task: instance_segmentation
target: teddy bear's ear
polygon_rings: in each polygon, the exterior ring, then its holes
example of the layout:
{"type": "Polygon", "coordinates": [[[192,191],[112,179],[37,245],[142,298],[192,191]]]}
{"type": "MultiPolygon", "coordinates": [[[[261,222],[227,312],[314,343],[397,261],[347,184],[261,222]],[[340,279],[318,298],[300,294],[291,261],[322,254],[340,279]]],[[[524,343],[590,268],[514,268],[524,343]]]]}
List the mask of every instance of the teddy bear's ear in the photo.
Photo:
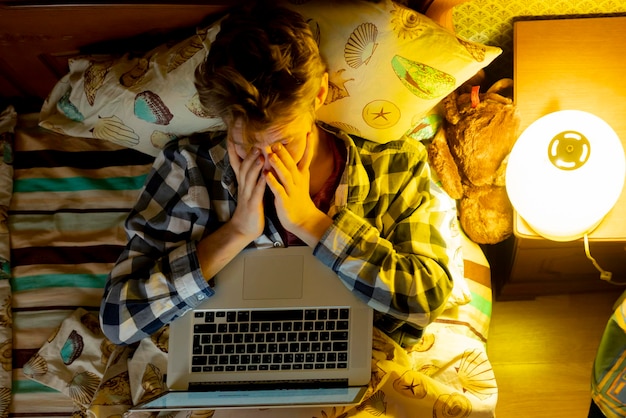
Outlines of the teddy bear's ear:
{"type": "Polygon", "coordinates": [[[439,179],[444,190],[452,198],[457,200],[463,198],[463,188],[461,179],[458,168],[449,148],[445,135],[445,130],[442,126],[437,132],[431,143],[428,147],[429,164],[439,179]]]}
{"type": "Polygon", "coordinates": [[[493,93],[498,94],[505,97],[511,98],[513,97],[512,90],[513,92],[514,81],[509,78],[504,78],[497,81],[487,90],[487,94],[493,93]]]}

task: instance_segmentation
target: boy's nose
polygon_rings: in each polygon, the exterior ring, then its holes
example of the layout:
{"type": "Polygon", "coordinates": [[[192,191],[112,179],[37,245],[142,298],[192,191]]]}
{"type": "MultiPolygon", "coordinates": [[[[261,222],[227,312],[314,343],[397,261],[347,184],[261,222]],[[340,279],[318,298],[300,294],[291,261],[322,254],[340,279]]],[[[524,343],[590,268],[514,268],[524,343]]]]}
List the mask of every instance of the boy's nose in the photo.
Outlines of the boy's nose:
{"type": "Polygon", "coordinates": [[[264,168],[263,166],[264,171],[270,170],[271,169],[271,165],[269,161],[269,157],[273,152],[271,146],[265,146],[260,149],[260,151],[264,158],[264,168]]]}

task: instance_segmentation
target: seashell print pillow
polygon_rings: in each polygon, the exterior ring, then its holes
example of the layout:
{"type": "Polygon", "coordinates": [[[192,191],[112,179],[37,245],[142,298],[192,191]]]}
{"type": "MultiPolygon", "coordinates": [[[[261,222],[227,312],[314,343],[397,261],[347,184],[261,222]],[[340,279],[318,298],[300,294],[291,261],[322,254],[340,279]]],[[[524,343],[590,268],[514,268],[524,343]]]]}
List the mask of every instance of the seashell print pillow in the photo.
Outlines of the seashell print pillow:
{"type": "Polygon", "coordinates": [[[105,338],[100,329],[98,315],[79,307],[65,320],[23,367],[23,373],[25,377],[57,390],[70,398],[75,403],[85,408],[89,406],[103,378],[109,358],[115,346],[105,338]]]}
{"type": "MultiPolygon", "coordinates": [[[[431,137],[440,119],[429,113],[445,96],[488,64],[502,52],[499,48],[472,43],[461,39],[423,15],[389,0],[370,1],[358,0],[333,1],[319,0],[291,0],[285,4],[307,17],[319,41],[320,49],[329,66],[330,91],[325,104],[318,114],[319,119],[350,133],[381,143],[398,139],[406,135],[419,139],[431,137]]],[[[224,129],[222,121],[204,113],[198,101],[193,81],[195,68],[204,58],[219,29],[219,21],[172,47],[163,45],[142,56],[126,55],[120,58],[92,56],[70,60],[70,72],[56,84],[42,108],[40,126],[70,136],[99,138],[130,147],[154,156],[170,140],[197,132],[224,129]]]]}
{"type": "Polygon", "coordinates": [[[401,138],[404,134],[415,137],[419,130],[430,125],[429,113],[443,98],[501,54],[501,49],[463,40],[422,14],[389,0],[372,1],[348,0],[330,2],[325,0],[290,0],[288,6],[305,16],[317,37],[320,49],[329,67],[330,91],[325,104],[318,113],[318,118],[349,133],[382,143],[401,138]]]}
{"type": "Polygon", "coordinates": [[[174,45],[162,45],[141,56],[126,54],[120,57],[104,56],[84,56],[69,60],[69,73],[55,85],[44,104],[40,114],[40,126],[64,135],[102,139],[133,148],[150,155],[156,155],[165,143],[173,139],[201,131],[223,129],[222,121],[204,113],[200,106],[193,81],[195,68],[204,60],[206,53],[205,43],[210,45],[219,31],[219,21],[174,45]]]}

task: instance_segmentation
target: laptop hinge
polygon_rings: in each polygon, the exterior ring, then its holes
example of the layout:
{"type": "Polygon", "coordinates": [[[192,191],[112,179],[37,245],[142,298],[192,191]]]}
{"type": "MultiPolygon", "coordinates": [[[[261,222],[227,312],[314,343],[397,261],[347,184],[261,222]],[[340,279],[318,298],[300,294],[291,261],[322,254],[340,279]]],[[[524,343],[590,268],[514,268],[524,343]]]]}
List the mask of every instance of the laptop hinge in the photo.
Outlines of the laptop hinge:
{"type": "Polygon", "coordinates": [[[257,390],[272,390],[289,388],[290,389],[307,389],[330,388],[339,388],[348,387],[348,379],[331,379],[326,380],[306,381],[297,380],[256,382],[258,381],[246,382],[189,382],[189,391],[228,391],[257,390]]]}

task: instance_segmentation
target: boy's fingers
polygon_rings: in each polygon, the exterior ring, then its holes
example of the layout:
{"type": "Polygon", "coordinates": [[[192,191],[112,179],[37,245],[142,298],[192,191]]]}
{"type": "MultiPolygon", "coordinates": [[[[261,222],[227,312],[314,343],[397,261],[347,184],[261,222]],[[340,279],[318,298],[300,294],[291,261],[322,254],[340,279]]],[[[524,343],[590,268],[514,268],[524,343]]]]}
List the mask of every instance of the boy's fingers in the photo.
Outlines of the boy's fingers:
{"type": "MultiPolygon", "coordinates": [[[[293,177],[290,170],[288,166],[289,162],[286,163],[284,159],[283,160],[279,154],[273,154],[269,156],[271,164],[278,181],[284,185],[285,187],[288,183],[293,181],[293,177]]],[[[292,161],[291,157],[288,153],[287,156],[288,160],[292,161]]]]}

